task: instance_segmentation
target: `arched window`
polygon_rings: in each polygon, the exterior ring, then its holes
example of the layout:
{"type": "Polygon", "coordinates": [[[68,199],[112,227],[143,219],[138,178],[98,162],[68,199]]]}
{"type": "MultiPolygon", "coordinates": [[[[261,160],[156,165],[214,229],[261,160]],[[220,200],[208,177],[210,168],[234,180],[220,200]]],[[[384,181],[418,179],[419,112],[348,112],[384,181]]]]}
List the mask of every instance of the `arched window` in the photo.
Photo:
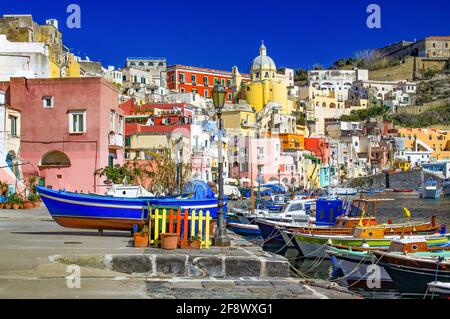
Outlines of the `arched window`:
{"type": "Polygon", "coordinates": [[[144,63],[143,62],[139,62],[139,66],[144,66],[144,63]]]}
{"type": "Polygon", "coordinates": [[[60,151],[53,151],[46,153],[42,158],[39,165],[40,166],[53,166],[66,167],[71,166],[71,163],[69,157],[64,153],[60,151]]]}
{"type": "Polygon", "coordinates": [[[334,103],[330,103],[330,108],[336,108],[336,104],[334,103]]]}
{"type": "Polygon", "coordinates": [[[159,62],[158,66],[164,66],[164,63],[163,62],[159,62]]]}
{"type": "Polygon", "coordinates": [[[322,107],[326,108],[327,107],[326,102],[323,102],[322,105],[322,107]]]}
{"type": "Polygon", "coordinates": [[[265,72],[265,78],[269,78],[270,77],[269,72],[265,72]]]}
{"type": "Polygon", "coordinates": [[[154,66],[154,63],[153,62],[149,62],[148,65],[149,66],[154,66]]]}

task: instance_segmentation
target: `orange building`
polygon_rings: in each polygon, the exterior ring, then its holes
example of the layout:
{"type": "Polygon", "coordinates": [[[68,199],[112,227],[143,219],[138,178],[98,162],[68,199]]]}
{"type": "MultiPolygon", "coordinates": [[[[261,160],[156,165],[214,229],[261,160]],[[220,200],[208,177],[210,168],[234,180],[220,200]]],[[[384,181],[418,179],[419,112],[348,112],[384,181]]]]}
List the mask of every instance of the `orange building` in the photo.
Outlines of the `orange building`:
{"type": "MultiPolygon", "coordinates": [[[[168,89],[182,93],[189,93],[193,92],[198,94],[203,97],[211,98],[212,90],[215,84],[221,84],[227,89],[227,95],[226,97],[227,101],[231,101],[233,96],[232,83],[232,74],[231,72],[205,68],[201,68],[189,66],[178,65],[174,65],[167,68],[167,81],[168,89]]],[[[242,74],[243,83],[250,81],[250,75],[242,74]]]]}
{"type": "Polygon", "coordinates": [[[268,132],[268,137],[278,137],[281,141],[281,148],[283,152],[301,151],[305,150],[304,140],[304,136],[302,134],[288,133],[274,133],[268,132]]]}

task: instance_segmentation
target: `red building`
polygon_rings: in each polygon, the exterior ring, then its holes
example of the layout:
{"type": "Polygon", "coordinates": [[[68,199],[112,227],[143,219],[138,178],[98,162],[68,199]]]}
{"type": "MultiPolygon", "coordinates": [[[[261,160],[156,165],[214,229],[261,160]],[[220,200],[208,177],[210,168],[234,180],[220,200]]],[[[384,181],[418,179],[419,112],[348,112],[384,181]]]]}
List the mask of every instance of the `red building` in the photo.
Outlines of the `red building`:
{"type": "Polygon", "coordinates": [[[9,89],[9,104],[21,112],[20,159],[25,181],[31,176],[38,176],[40,184],[57,189],[66,189],[70,191],[76,191],[104,193],[106,188],[101,177],[93,175],[96,170],[114,164],[124,164],[124,147],[123,143],[124,125],[124,113],[119,108],[118,92],[115,86],[109,82],[97,77],[91,78],[78,78],[33,79],[17,78],[11,78],[9,89]]]}
{"type": "Polygon", "coordinates": [[[330,151],[330,147],[328,142],[326,138],[321,138],[317,137],[311,138],[306,138],[305,136],[304,140],[304,144],[305,150],[307,150],[314,153],[316,157],[321,159],[321,164],[325,164],[325,165],[329,164],[330,151]]]}
{"type": "MultiPolygon", "coordinates": [[[[187,93],[193,92],[198,94],[203,97],[210,98],[214,85],[220,83],[227,88],[227,94],[226,98],[228,102],[232,100],[232,73],[230,72],[218,70],[179,65],[169,66],[167,72],[168,89],[182,93],[186,92],[187,93]]],[[[243,82],[250,81],[250,76],[245,74],[241,74],[243,82]]]]}

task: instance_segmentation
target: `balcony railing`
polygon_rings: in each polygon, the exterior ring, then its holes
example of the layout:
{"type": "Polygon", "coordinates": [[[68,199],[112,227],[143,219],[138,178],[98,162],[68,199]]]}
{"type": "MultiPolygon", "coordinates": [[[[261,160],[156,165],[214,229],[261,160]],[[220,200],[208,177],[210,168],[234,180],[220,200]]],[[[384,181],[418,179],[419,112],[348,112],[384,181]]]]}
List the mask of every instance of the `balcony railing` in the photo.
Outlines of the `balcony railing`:
{"type": "Polygon", "coordinates": [[[109,133],[109,147],[112,148],[120,148],[124,147],[124,140],[122,135],[118,134],[111,133],[110,135],[109,133]]]}

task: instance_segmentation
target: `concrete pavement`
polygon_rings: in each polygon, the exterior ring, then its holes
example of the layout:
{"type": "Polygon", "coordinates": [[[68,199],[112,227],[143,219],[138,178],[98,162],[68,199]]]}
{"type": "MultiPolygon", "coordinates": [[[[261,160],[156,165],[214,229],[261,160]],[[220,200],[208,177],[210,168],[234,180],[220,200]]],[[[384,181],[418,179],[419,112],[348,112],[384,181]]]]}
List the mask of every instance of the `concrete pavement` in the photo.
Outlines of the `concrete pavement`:
{"type": "MultiPolygon", "coordinates": [[[[223,298],[227,299],[262,298],[358,298],[354,295],[304,283],[292,278],[255,278],[251,277],[239,278],[196,278],[152,275],[120,272],[87,264],[79,268],[80,280],[73,276],[78,270],[70,269],[70,265],[52,261],[50,256],[99,255],[131,255],[156,254],[158,249],[137,249],[132,246],[132,238],[129,233],[123,232],[105,231],[102,237],[94,230],[63,229],[52,220],[45,207],[32,210],[0,210],[0,298],[191,298],[223,298]]],[[[241,244],[243,248],[235,249],[234,253],[240,256],[239,249],[244,249],[251,255],[260,252],[250,244],[246,248],[244,240],[241,244]]],[[[209,252],[213,255],[219,251],[213,249],[209,252]]]]}

